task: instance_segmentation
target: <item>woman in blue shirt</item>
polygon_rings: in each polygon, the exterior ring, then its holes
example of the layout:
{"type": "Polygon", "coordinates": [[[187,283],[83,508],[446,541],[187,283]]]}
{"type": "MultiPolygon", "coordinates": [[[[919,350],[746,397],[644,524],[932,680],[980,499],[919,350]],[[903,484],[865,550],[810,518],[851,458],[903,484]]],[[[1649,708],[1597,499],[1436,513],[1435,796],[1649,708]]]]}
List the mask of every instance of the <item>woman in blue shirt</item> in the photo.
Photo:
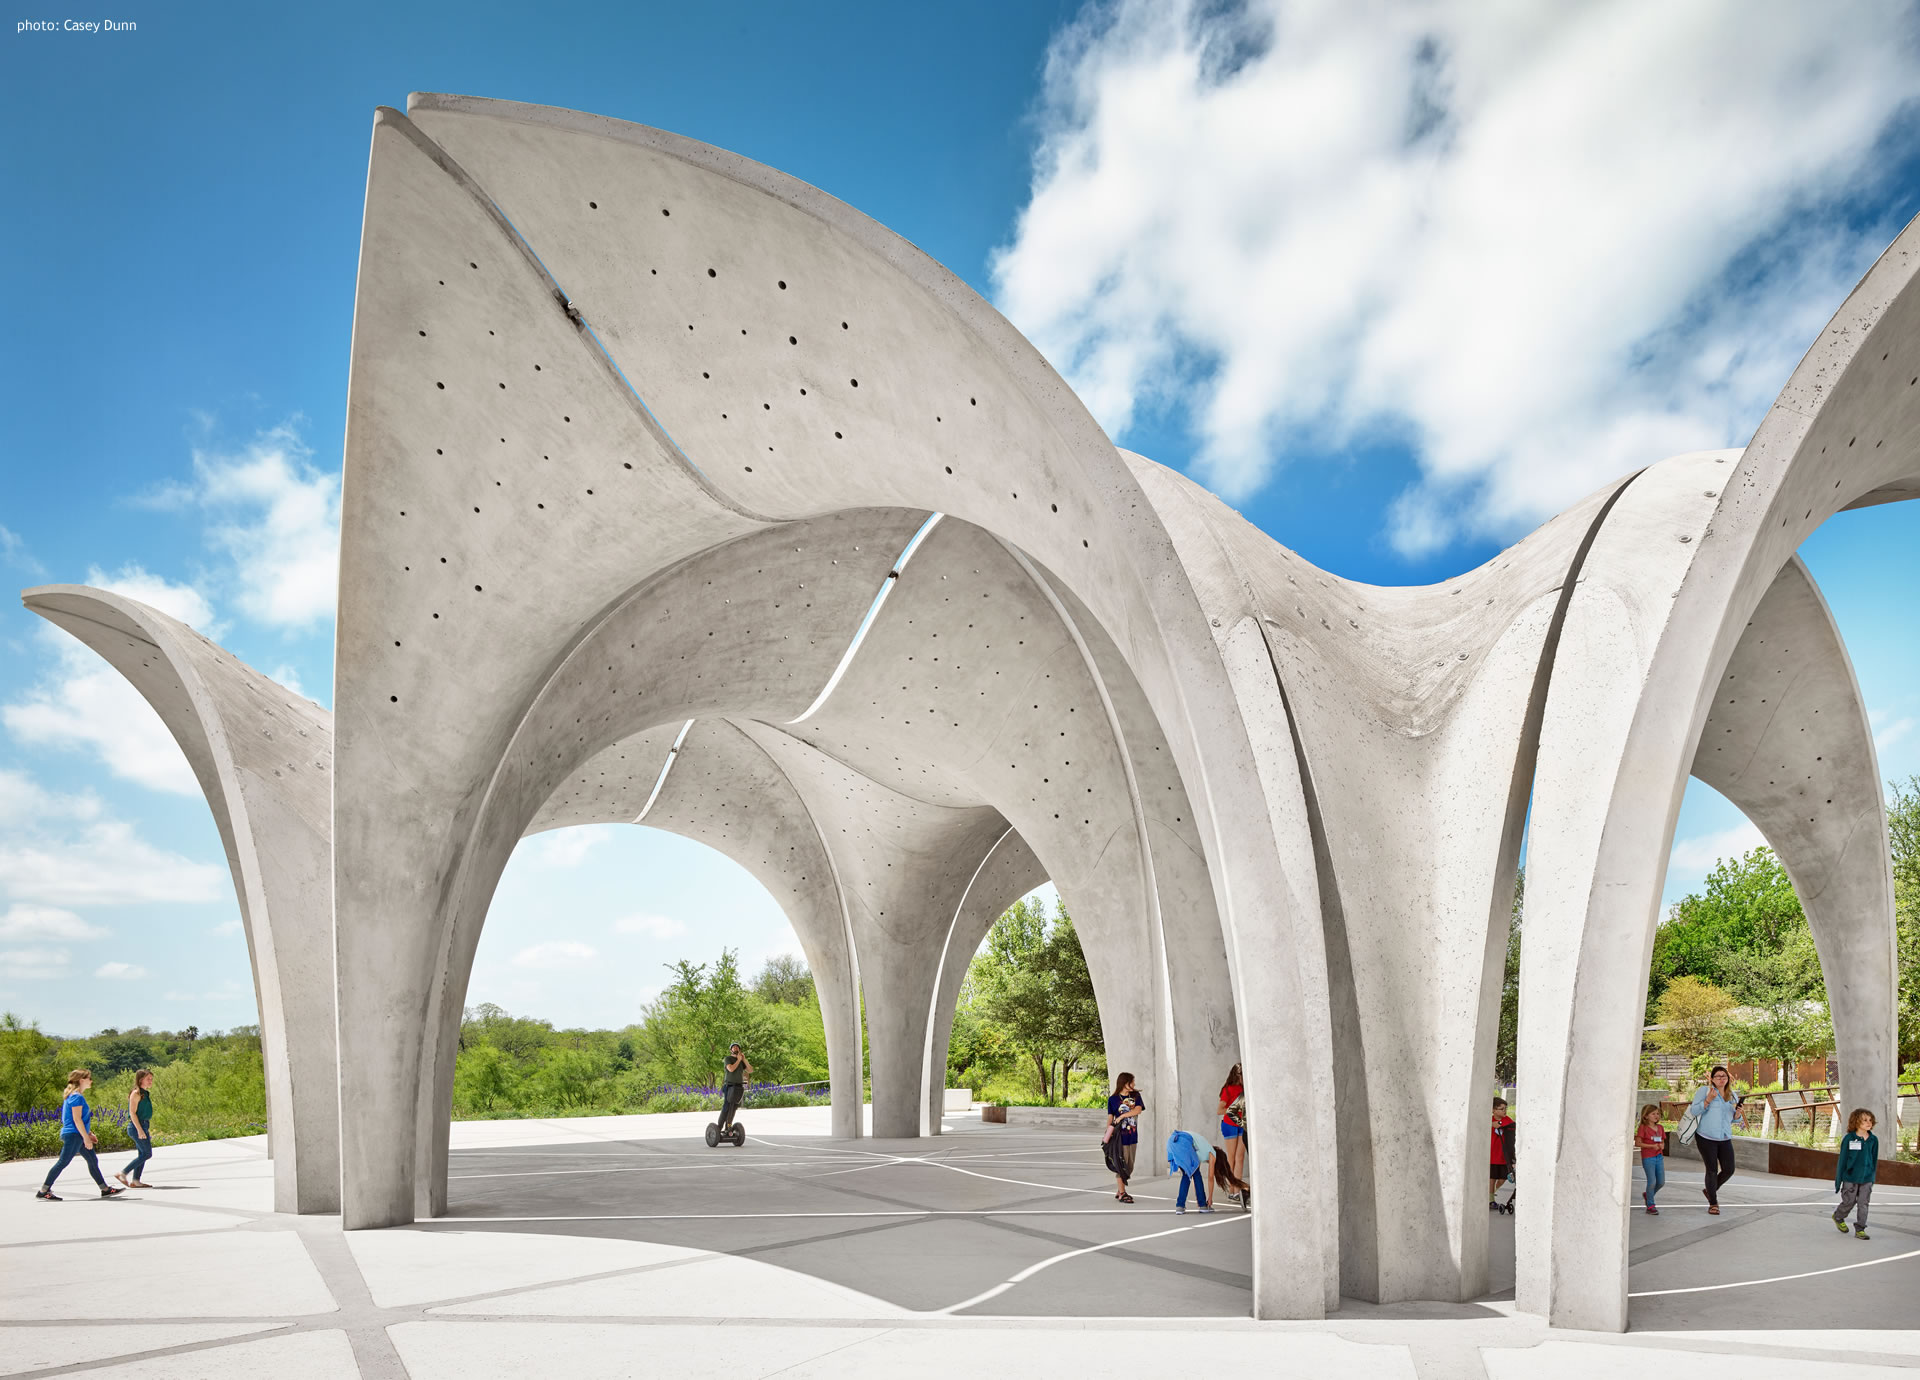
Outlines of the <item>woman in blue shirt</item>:
{"type": "Polygon", "coordinates": [[[35,1197],[43,1200],[62,1201],[52,1191],[53,1183],[76,1155],[83,1157],[94,1181],[99,1185],[103,1199],[122,1194],[123,1189],[109,1186],[102,1175],[94,1149],[95,1139],[91,1131],[91,1111],[84,1094],[92,1082],[90,1071],[76,1068],[69,1075],[61,1114],[62,1152],[35,1197]]]}
{"type": "Polygon", "coordinates": [[[1704,1193],[1709,1202],[1708,1213],[1719,1216],[1718,1190],[1733,1176],[1735,1169],[1733,1147],[1731,1142],[1733,1119],[1741,1098],[1731,1088],[1729,1071],[1723,1066],[1716,1066],[1711,1070],[1709,1083],[1694,1095],[1688,1113],[1698,1118],[1695,1140],[1705,1167],[1704,1193]]]}

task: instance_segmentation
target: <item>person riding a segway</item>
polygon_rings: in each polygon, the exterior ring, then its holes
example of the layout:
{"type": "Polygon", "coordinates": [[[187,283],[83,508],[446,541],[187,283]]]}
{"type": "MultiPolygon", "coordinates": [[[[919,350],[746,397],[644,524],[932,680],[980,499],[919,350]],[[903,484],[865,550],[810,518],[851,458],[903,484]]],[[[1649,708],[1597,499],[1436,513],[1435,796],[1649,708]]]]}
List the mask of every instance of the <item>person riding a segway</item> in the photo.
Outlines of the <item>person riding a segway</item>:
{"type": "Polygon", "coordinates": [[[752,1072],[752,1066],[745,1056],[740,1043],[731,1044],[725,1064],[722,1082],[723,1105],[719,1122],[708,1125],[705,1139],[709,1147],[715,1147],[723,1140],[731,1142],[736,1148],[744,1144],[744,1128],[735,1124],[734,1117],[744,1096],[746,1079],[752,1072]]]}

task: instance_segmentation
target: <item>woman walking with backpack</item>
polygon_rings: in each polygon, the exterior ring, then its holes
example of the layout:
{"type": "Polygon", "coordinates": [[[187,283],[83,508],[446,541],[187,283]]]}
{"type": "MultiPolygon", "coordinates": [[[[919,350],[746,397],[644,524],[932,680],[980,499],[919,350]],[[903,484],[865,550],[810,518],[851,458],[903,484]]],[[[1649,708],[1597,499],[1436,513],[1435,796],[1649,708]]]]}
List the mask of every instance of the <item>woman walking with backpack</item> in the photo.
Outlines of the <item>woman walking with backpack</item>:
{"type": "Polygon", "coordinates": [[[1708,1214],[1719,1215],[1718,1191],[1735,1173],[1733,1146],[1731,1142],[1733,1121],[1741,1098],[1732,1088],[1729,1071],[1723,1066],[1714,1066],[1710,1073],[1709,1083],[1694,1095],[1686,1115],[1694,1122],[1694,1135],[1705,1169],[1704,1194],[1708,1201],[1708,1214]]]}
{"type": "Polygon", "coordinates": [[[123,1194],[123,1189],[109,1186],[102,1175],[94,1149],[95,1139],[91,1131],[91,1112],[84,1093],[93,1085],[90,1070],[76,1069],[70,1073],[62,1106],[62,1151],[36,1195],[39,1200],[62,1201],[52,1190],[54,1182],[76,1156],[83,1158],[104,1199],[123,1194]]]}

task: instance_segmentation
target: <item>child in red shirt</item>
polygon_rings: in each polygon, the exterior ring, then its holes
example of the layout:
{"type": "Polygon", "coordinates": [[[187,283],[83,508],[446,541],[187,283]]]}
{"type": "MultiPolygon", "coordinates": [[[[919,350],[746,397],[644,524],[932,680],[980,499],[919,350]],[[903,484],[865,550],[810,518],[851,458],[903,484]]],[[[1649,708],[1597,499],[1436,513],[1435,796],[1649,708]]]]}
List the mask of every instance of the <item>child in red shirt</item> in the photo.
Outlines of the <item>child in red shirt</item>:
{"type": "Polygon", "coordinates": [[[1515,1122],[1507,1113],[1507,1104],[1504,1099],[1497,1098],[1493,1101],[1490,1152],[1490,1175],[1489,1206],[1496,1207],[1495,1196],[1500,1188],[1512,1174],[1515,1161],[1515,1122]]]}
{"type": "Polygon", "coordinates": [[[1654,1202],[1656,1193],[1664,1186],[1665,1178],[1664,1166],[1665,1132],[1661,1119],[1661,1110],[1658,1104],[1650,1104],[1643,1109],[1635,1137],[1635,1144],[1639,1151],[1645,1183],[1644,1198],[1646,1212],[1650,1215],[1659,1215],[1654,1202]]]}

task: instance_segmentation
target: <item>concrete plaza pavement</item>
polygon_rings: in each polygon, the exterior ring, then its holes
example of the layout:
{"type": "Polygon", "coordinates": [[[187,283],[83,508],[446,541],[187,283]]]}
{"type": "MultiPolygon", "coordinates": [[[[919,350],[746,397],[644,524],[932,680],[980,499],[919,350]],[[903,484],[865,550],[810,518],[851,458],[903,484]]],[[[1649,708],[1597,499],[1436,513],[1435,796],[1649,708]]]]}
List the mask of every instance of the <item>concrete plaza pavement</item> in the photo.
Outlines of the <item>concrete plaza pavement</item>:
{"type": "MultiPolygon", "coordinates": [[[[749,1112],[744,1149],[706,1149],[703,1114],[455,1124],[449,1216],[403,1228],[342,1234],[337,1217],[274,1215],[270,1167],[261,1138],[164,1147],[148,1172],[158,1188],[102,1203],[77,1165],[62,1180],[66,1203],[33,1200],[45,1161],[0,1164],[0,1376],[166,1377],[680,1376],[1051,1375],[1086,1366],[1458,1380],[1542,1375],[1600,1377],[1732,1363],[1747,1380],[1864,1375],[1920,1366],[1920,1191],[1880,1188],[1868,1243],[1835,1233],[1826,1185],[1742,1172],[1727,1189],[1723,1216],[1707,1216],[1695,1163],[1676,1160],[1660,1217],[1632,1216],[1631,1329],[1626,1335],[1555,1332],[1511,1307],[1514,1218],[1493,1221],[1493,1292],[1475,1304],[1345,1305],[1325,1322],[1252,1322],[1249,1219],[1235,1208],[1175,1217],[1167,1179],[1136,1177],[1134,1206],[1119,1206],[1088,1134],[950,1120],[938,1140],[831,1142],[826,1108],[749,1112]]],[[[1287,1172],[1285,1155],[1273,1155],[1255,1175],[1287,1172]]]]}

